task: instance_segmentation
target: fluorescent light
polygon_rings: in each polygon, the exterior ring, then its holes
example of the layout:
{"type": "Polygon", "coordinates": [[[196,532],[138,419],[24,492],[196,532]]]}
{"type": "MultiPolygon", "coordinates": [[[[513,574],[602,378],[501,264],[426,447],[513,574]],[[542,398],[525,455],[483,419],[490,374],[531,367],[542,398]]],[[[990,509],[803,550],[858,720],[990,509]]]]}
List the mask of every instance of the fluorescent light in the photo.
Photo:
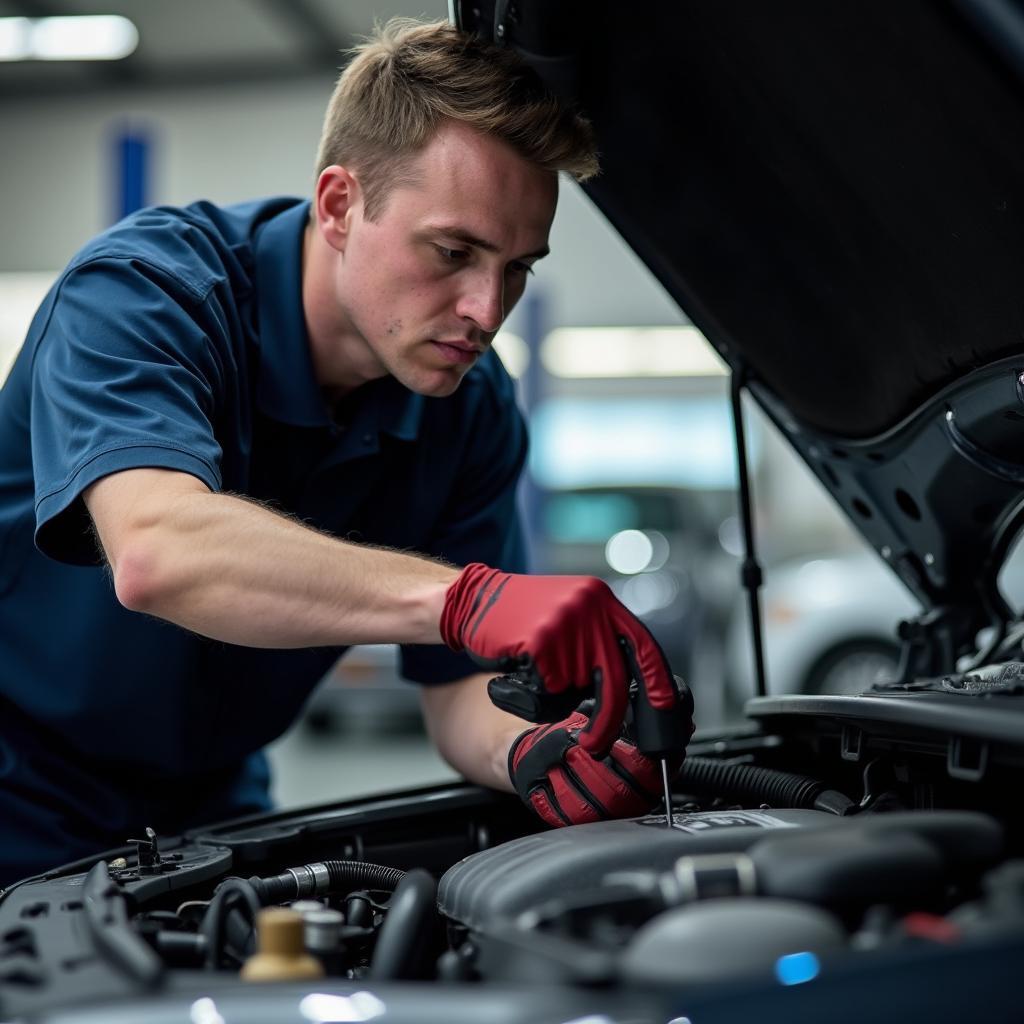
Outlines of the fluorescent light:
{"type": "Polygon", "coordinates": [[[110,16],[55,17],[40,19],[34,25],[32,35],[34,56],[42,60],[114,60],[126,57],[136,49],[139,37],[135,25],[125,17],[110,16]]]}
{"type": "Polygon", "coordinates": [[[693,326],[674,327],[608,327],[558,328],[549,334],[541,347],[541,359],[546,369],[554,376],[565,378],[617,378],[683,376],[716,376],[725,374],[725,366],[700,332],[693,326]]]}
{"type": "Polygon", "coordinates": [[[135,26],[129,19],[114,15],[66,16],[34,19],[20,18],[0,18],[0,60],[12,61],[27,60],[61,61],[68,60],[115,60],[124,58],[133,52],[138,45],[139,35],[135,26]]]}
{"type": "Polygon", "coordinates": [[[517,335],[503,331],[493,338],[492,344],[500,359],[511,377],[518,379],[524,374],[529,363],[530,355],[529,347],[523,339],[517,335]]]}
{"type": "MultiPolygon", "coordinates": [[[[541,401],[532,411],[530,423],[531,437],[530,468],[535,480],[546,487],[559,489],[611,484],[660,484],[701,489],[717,489],[735,486],[735,459],[731,415],[725,396],[651,399],[608,397],[597,398],[556,397],[541,401]]],[[[751,436],[753,461],[760,457],[756,433],[751,436]]]]}
{"type": "Polygon", "coordinates": [[[0,60],[8,61],[23,60],[29,58],[31,51],[30,41],[31,23],[30,19],[21,17],[0,18],[0,60]]]}

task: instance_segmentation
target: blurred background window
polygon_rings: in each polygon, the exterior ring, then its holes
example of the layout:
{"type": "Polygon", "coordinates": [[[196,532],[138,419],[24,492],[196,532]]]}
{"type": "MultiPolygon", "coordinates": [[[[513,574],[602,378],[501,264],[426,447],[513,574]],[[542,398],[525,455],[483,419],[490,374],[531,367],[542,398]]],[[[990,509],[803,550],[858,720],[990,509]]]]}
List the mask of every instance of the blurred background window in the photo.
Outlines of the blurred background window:
{"type": "Polygon", "coordinates": [[[729,407],[724,397],[649,400],[609,396],[602,398],[564,398],[547,400],[537,407],[532,416],[531,472],[539,483],[548,487],[582,486],[599,483],[658,483],[666,485],[703,488],[734,487],[736,472],[729,407]]]}

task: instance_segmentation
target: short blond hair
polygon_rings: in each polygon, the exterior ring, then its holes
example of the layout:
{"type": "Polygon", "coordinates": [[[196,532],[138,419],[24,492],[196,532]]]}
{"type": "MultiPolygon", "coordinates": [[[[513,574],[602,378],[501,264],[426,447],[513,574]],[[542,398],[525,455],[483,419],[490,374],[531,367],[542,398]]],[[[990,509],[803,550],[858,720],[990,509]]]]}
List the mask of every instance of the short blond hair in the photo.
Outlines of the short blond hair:
{"type": "Polygon", "coordinates": [[[368,219],[378,217],[392,188],[410,181],[410,163],[445,121],[457,122],[505,142],[525,159],[550,172],[564,171],[581,182],[599,171],[593,131],[587,120],[548,92],[535,72],[514,54],[443,22],[425,22],[393,17],[353,52],[354,56],[340,76],[327,109],[317,157],[317,177],[325,167],[337,164],[353,167],[359,174],[368,219]]]}

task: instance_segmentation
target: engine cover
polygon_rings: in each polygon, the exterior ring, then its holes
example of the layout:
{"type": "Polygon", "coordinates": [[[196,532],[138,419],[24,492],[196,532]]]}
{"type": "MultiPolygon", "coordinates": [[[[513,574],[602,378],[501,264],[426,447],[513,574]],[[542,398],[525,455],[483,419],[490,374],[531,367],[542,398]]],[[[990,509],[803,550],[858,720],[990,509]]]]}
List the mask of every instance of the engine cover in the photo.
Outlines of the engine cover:
{"type": "Polygon", "coordinates": [[[828,828],[842,825],[844,819],[817,810],[775,809],[674,814],[673,829],[666,829],[664,815],[598,822],[562,828],[515,840],[464,858],[445,873],[439,885],[438,906],[449,919],[474,929],[500,918],[510,919],[557,896],[564,897],[597,887],[605,876],[614,872],[670,869],[679,857],[702,854],[741,852],[772,833],[793,828],[828,828]]]}

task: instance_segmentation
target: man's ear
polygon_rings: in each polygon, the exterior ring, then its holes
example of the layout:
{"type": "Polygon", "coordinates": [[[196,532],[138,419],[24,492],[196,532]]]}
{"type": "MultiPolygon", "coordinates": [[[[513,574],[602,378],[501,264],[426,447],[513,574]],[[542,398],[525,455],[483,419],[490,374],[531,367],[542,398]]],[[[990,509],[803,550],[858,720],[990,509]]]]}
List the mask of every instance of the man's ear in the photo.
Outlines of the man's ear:
{"type": "Polygon", "coordinates": [[[330,246],[340,252],[344,251],[351,229],[355,209],[361,200],[361,192],[358,180],[353,172],[341,165],[332,165],[325,168],[320,174],[317,182],[314,199],[316,218],[321,234],[330,246]]]}

